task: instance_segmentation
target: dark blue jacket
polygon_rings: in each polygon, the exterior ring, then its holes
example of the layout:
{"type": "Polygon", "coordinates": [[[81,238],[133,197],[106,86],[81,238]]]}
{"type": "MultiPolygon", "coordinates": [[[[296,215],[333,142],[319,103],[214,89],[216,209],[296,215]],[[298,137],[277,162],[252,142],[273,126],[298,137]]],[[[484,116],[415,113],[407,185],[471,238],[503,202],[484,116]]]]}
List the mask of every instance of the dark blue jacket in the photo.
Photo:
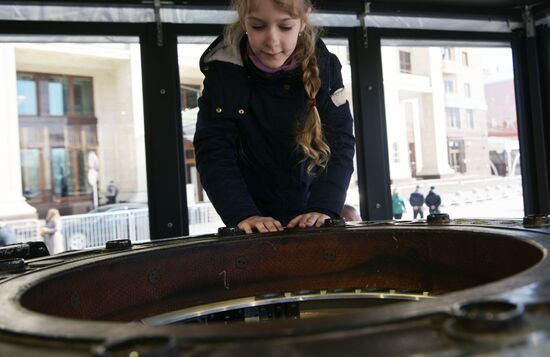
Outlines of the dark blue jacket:
{"type": "Polygon", "coordinates": [[[411,193],[409,200],[411,206],[417,206],[421,207],[424,203],[424,197],[422,193],[414,191],[416,192],[411,193]]]}
{"type": "Polygon", "coordinates": [[[197,166],[202,183],[210,199],[226,225],[236,225],[245,218],[255,215],[275,217],[285,226],[295,216],[306,212],[317,211],[337,218],[342,208],[353,169],[354,139],[352,132],[352,119],[348,102],[337,107],[329,96],[343,86],[340,63],[335,55],[329,53],[322,41],[318,42],[317,49],[322,87],[316,98],[326,140],[331,149],[331,156],[326,169],[314,177],[306,173],[307,162],[302,161],[303,155],[297,148],[295,139],[297,130],[305,118],[307,97],[303,86],[301,69],[278,73],[268,76],[255,68],[246,55],[246,40],[241,41],[239,50],[226,48],[221,37],[214,41],[201,58],[200,65],[205,76],[203,93],[199,101],[199,111],[194,142],[197,166]]]}
{"type": "Polygon", "coordinates": [[[438,207],[441,205],[441,197],[432,190],[430,190],[425,199],[425,202],[427,206],[433,206],[431,205],[438,207]]]}

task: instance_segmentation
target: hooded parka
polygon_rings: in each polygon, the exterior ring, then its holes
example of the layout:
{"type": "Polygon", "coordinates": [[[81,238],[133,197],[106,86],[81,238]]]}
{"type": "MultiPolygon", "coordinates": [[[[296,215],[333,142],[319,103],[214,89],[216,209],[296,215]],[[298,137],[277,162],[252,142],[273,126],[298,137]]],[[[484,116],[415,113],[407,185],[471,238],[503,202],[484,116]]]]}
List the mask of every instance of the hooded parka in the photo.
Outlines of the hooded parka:
{"type": "Polygon", "coordinates": [[[302,80],[302,68],[268,74],[257,69],[246,54],[246,34],[237,49],[227,47],[221,36],[215,40],[201,57],[200,67],[205,76],[204,87],[199,103],[199,110],[194,143],[197,166],[202,184],[215,208],[226,225],[232,226],[251,216],[271,216],[285,225],[297,215],[309,212],[319,212],[334,217],[338,217],[344,203],[351,175],[353,171],[354,139],[352,132],[352,119],[348,103],[343,95],[343,83],[341,75],[341,65],[337,57],[329,52],[322,41],[318,40],[316,48],[322,86],[316,98],[317,107],[319,111],[325,139],[331,150],[330,159],[325,169],[313,175],[306,173],[307,162],[296,144],[296,134],[305,120],[307,97],[302,80]]]}

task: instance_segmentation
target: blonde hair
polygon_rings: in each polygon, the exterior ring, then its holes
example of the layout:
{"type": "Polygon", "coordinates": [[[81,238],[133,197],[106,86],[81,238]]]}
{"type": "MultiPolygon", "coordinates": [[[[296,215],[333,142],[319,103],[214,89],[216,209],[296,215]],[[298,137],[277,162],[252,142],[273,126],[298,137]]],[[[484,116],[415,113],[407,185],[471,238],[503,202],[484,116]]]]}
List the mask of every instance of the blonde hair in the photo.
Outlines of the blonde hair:
{"type": "Polygon", "coordinates": [[[51,221],[52,219],[60,217],[60,213],[58,209],[54,208],[50,208],[47,212],[46,221],[51,221]]]}
{"type": "MultiPolygon", "coordinates": [[[[307,103],[307,115],[302,128],[299,128],[296,137],[297,146],[305,155],[304,160],[309,160],[307,167],[307,173],[312,174],[319,170],[323,170],[327,166],[330,156],[330,149],[323,136],[323,131],[319,113],[315,101],[316,96],[321,86],[321,82],[316,53],[316,43],[318,36],[318,30],[308,22],[308,15],[312,8],[311,0],[270,0],[283,11],[295,18],[299,18],[305,25],[304,30],[300,33],[293,56],[301,65],[303,73],[302,79],[306,93],[309,99],[307,103]]],[[[238,41],[243,37],[245,18],[249,11],[253,0],[233,0],[232,6],[238,15],[238,20],[224,29],[224,40],[227,46],[234,49],[238,49],[238,41]]]]}

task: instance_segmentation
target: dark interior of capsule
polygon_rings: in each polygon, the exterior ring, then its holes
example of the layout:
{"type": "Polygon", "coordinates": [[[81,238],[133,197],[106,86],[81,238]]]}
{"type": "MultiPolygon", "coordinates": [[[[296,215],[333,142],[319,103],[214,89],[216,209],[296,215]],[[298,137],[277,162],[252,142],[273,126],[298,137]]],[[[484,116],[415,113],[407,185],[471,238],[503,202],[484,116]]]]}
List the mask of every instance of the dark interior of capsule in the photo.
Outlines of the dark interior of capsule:
{"type": "Polygon", "coordinates": [[[492,234],[454,230],[414,229],[381,229],[310,232],[303,234],[287,234],[241,238],[227,238],[212,242],[183,245],[167,245],[165,249],[147,250],[104,260],[99,259],[84,266],[55,275],[38,283],[25,292],[21,300],[23,307],[42,313],[70,318],[93,320],[130,321],[181,309],[226,300],[272,293],[277,294],[308,289],[393,289],[397,291],[423,291],[438,295],[473,287],[502,279],[527,269],[543,259],[543,253],[537,246],[522,240],[492,234]]]}

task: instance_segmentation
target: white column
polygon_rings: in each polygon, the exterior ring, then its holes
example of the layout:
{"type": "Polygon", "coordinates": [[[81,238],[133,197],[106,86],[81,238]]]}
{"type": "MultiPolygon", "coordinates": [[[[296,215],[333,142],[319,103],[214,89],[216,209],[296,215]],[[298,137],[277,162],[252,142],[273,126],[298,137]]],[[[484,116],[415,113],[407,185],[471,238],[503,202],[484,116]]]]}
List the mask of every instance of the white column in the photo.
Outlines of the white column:
{"type": "Polygon", "coordinates": [[[148,202],[147,191],[147,181],[145,155],[145,138],[144,123],[143,100],[142,78],[141,71],[141,59],[140,46],[137,44],[130,44],[131,83],[132,91],[132,104],[133,118],[134,138],[136,154],[136,193],[132,200],[136,202],[148,202]]]}
{"type": "Polygon", "coordinates": [[[386,126],[388,147],[388,157],[391,175],[392,180],[411,177],[410,165],[408,151],[406,115],[404,108],[404,104],[399,95],[398,79],[399,73],[399,52],[398,48],[392,46],[382,47],[382,57],[384,61],[383,71],[386,126]],[[397,162],[394,161],[397,157],[397,162]]]}
{"type": "Polygon", "coordinates": [[[16,72],[15,52],[13,44],[4,44],[0,43],[0,219],[37,218],[36,209],[28,204],[22,194],[22,180],[21,173],[19,131],[17,107],[16,72]]]}
{"type": "Polygon", "coordinates": [[[423,95],[422,102],[423,108],[421,122],[422,154],[422,166],[418,173],[419,176],[430,177],[439,177],[454,173],[454,170],[448,165],[448,154],[444,94],[443,78],[441,68],[441,52],[440,48],[430,48],[429,52],[430,74],[432,93],[423,95]]]}

